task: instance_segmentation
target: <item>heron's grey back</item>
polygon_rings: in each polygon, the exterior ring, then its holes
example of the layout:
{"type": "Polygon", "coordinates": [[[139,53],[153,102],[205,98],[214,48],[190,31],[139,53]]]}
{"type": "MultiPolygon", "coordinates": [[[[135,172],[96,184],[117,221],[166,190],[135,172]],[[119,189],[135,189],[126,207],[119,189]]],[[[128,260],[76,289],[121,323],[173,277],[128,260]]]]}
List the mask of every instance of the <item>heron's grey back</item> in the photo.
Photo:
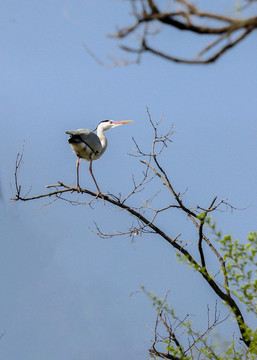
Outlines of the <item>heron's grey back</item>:
{"type": "Polygon", "coordinates": [[[102,149],[102,146],[99,137],[92,131],[88,129],[77,129],[79,130],[70,131],[66,131],[66,133],[72,136],[79,136],[80,140],[90,147],[92,151],[96,153],[100,153],[102,149]]]}

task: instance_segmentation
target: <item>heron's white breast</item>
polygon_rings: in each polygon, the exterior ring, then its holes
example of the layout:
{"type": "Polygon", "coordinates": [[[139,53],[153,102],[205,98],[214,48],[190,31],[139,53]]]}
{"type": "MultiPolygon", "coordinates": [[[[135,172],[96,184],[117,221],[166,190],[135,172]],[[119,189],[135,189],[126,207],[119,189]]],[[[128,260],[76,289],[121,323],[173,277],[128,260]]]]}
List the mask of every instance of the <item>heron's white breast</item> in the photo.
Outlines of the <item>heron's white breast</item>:
{"type": "Polygon", "coordinates": [[[91,160],[92,152],[92,151],[89,147],[82,143],[71,143],[71,148],[72,148],[74,153],[81,158],[82,158],[89,161],[91,160]]]}

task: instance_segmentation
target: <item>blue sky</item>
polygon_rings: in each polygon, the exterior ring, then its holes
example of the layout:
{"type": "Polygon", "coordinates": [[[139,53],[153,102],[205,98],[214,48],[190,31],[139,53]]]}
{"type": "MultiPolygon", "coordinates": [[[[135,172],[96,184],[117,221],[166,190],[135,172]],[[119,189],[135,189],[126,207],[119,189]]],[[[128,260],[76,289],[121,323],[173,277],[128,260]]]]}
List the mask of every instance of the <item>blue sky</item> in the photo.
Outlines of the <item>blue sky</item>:
{"type": "MultiPolygon", "coordinates": [[[[164,114],[163,130],[174,123],[173,142],[162,157],[162,161],[176,189],[181,192],[188,188],[184,200],[188,206],[208,206],[216,194],[220,199],[227,198],[236,207],[247,210],[215,214],[218,225],[223,231],[244,239],[249,231],[256,231],[256,180],[257,176],[256,157],[257,132],[256,109],[257,76],[256,71],[256,32],[212,66],[189,66],[173,64],[148,55],[143,58],[141,65],[110,69],[99,66],[83,48],[84,43],[101,59],[108,62],[108,55],[113,54],[118,57],[117,42],[107,38],[106,34],[113,33],[118,25],[131,23],[126,2],[39,0],[23,1],[11,0],[1,2],[0,8],[1,124],[0,162],[1,204],[1,266],[0,333],[6,331],[0,342],[0,356],[8,360],[75,359],[147,359],[155,316],[150,303],[142,294],[129,295],[139,290],[141,284],[162,296],[170,289],[170,303],[176,307],[181,317],[189,312],[198,325],[203,327],[203,309],[208,304],[214,306],[216,298],[197,275],[176,262],[174,251],[157,237],[147,235],[137,238],[133,244],[130,237],[100,239],[93,231],[95,220],[103,231],[127,230],[133,220],[127,215],[114,210],[100,201],[93,208],[73,206],[61,201],[45,207],[45,202],[15,203],[10,201],[16,155],[25,145],[24,160],[20,178],[24,193],[32,186],[31,194],[44,192],[44,186],[60,180],[71,185],[75,180],[75,157],[68,144],[65,131],[80,128],[94,129],[100,120],[107,119],[119,120],[134,119],[132,123],[107,132],[109,144],[105,155],[94,163],[94,172],[102,191],[126,194],[132,186],[131,173],[139,178],[141,166],[137,159],[128,155],[133,151],[132,135],[145,150],[150,149],[152,133],[145,110],[147,105],[155,122],[164,114]]],[[[182,232],[187,240],[194,242],[195,232],[181,214],[171,213],[157,221],[172,237],[182,232]]],[[[94,184],[88,173],[88,163],[81,163],[81,185],[95,191],[94,184]]],[[[186,36],[174,31],[172,41],[179,47],[186,36]]],[[[187,52],[197,44],[194,37],[187,45],[187,52]]],[[[139,199],[145,200],[143,193],[139,199]]],[[[166,196],[163,189],[161,197],[166,196]]]]}

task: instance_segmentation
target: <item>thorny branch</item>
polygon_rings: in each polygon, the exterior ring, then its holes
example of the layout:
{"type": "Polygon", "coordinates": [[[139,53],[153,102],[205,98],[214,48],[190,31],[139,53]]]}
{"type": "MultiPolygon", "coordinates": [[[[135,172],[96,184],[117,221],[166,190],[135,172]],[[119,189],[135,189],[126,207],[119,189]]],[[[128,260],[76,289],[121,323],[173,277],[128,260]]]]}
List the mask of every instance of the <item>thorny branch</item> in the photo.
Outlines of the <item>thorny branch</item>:
{"type": "MultiPolygon", "coordinates": [[[[234,16],[227,16],[214,12],[202,10],[197,6],[195,2],[187,0],[166,0],[162,7],[157,0],[129,0],[132,8],[132,15],[134,19],[134,24],[130,26],[123,26],[115,33],[108,36],[110,37],[123,40],[129,38],[132,34],[136,34],[139,44],[137,48],[126,45],[121,45],[120,48],[128,53],[136,54],[137,56],[134,62],[139,63],[143,54],[148,52],[162,58],[173,62],[191,64],[204,64],[213,63],[230,49],[234,47],[244,39],[257,28],[257,16],[247,16],[248,12],[250,15],[249,7],[256,11],[255,1],[250,0],[240,7],[234,9],[234,16]],[[171,53],[176,52],[174,37],[172,37],[172,41],[165,45],[166,51],[155,47],[151,45],[153,37],[159,35],[162,31],[160,25],[171,30],[177,29],[182,32],[196,34],[199,38],[209,39],[205,46],[193,56],[186,58],[173,55],[171,53]]],[[[130,62],[127,60],[116,62],[116,65],[125,65],[130,62]]]]}
{"type": "MultiPolygon", "coordinates": [[[[203,208],[198,206],[194,209],[190,208],[186,205],[182,195],[176,191],[174,186],[170,182],[168,175],[160,163],[160,158],[164,149],[166,149],[173,133],[172,125],[164,135],[159,133],[159,128],[161,121],[155,124],[152,120],[148,109],[147,108],[148,118],[154,133],[151,153],[146,153],[141,150],[135,139],[134,140],[136,147],[136,155],[146,167],[141,180],[137,181],[132,177],[133,188],[126,196],[111,194],[101,194],[104,201],[130,214],[136,220],[137,224],[132,224],[128,231],[111,234],[104,234],[96,224],[97,235],[105,238],[127,234],[133,238],[140,234],[149,233],[156,234],[169,243],[204,279],[220,299],[224,301],[234,315],[240,330],[242,338],[246,346],[250,347],[250,340],[248,334],[248,327],[240,310],[235,300],[231,297],[224,259],[222,257],[204,232],[204,218],[199,217],[203,208]],[[198,232],[198,252],[199,260],[193,255],[188,248],[189,242],[185,241],[180,238],[182,234],[171,236],[160,227],[156,225],[156,217],[168,211],[172,211],[172,209],[178,209],[190,219],[198,232]],[[156,208],[150,204],[158,196],[158,192],[153,195],[141,205],[134,207],[128,203],[135,199],[136,195],[144,189],[155,177],[156,180],[160,179],[169,195],[165,198],[170,202],[161,208],[156,208]],[[210,273],[208,267],[206,260],[203,240],[212,251],[220,263],[220,269],[222,270],[224,286],[219,284],[210,273]]],[[[29,201],[41,199],[62,200],[67,201],[73,205],[87,205],[93,207],[95,202],[99,200],[96,193],[82,188],[78,198],[74,200],[74,195],[77,194],[77,188],[60,182],[56,184],[46,186],[48,192],[34,196],[22,195],[22,188],[19,182],[19,174],[23,158],[23,152],[17,156],[15,168],[15,194],[12,200],[17,201],[29,201]],[[88,195],[90,200],[86,202],[80,202],[80,196],[88,195]]],[[[216,203],[218,197],[215,197],[208,208],[203,210],[206,215],[216,210],[221,206],[227,204],[224,199],[216,203]]]]}

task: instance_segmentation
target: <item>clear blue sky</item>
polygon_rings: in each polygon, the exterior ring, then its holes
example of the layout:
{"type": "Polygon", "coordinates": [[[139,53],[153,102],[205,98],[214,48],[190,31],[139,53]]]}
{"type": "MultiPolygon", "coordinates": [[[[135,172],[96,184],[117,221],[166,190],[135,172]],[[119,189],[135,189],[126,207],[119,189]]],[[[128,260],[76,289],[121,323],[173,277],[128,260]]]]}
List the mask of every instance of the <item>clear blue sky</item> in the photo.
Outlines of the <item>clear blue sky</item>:
{"type": "MultiPolygon", "coordinates": [[[[147,55],[139,66],[121,67],[111,69],[100,67],[85,51],[83,44],[87,44],[96,55],[105,61],[110,54],[119,55],[116,42],[106,38],[106,34],[114,32],[117,25],[131,22],[126,2],[110,1],[33,0],[29,1],[7,0],[0,3],[1,133],[0,153],[1,213],[0,266],[1,270],[0,333],[6,331],[0,342],[0,359],[48,360],[117,359],[147,359],[155,316],[150,303],[141,293],[130,296],[141,284],[163,296],[170,289],[170,303],[176,307],[181,316],[191,312],[195,321],[204,327],[206,320],[205,303],[214,306],[215,298],[199,277],[176,262],[174,251],[158,238],[147,235],[137,238],[133,244],[129,237],[102,240],[91,231],[96,220],[103,231],[127,230],[133,220],[127,215],[114,211],[100,201],[94,208],[73,206],[61,201],[42,208],[45,202],[15,203],[10,201],[16,155],[25,143],[24,164],[20,175],[24,193],[32,186],[31,195],[44,192],[44,186],[60,180],[71,184],[75,179],[75,157],[67,142],[66,130],[81,128],[93,128],[103,119],[123,120],[134,119],[133,123],[107,132],[109,146],[103,157],[94,164],[95,175],[103,192],[125,193],[132,187],[131,174],[140,175],[140,166],[137,159],[129,156],[133,149],[132,135],[147,151],[151,142],[151,129],[147,120],[146,105],[150,110],[153,120],[157,122],[164,113],[164,128],[173,123],[175,132],[172,143],[162,159],[176,189],[181,192],[188,188],[185,198],[187,206],[209,205],[214,196],[228,199],[235,206],[247,210],[216,214],[218,225],[223,231],[244,239],[249,231],[256,231],[257,189],[257,167],[256,162],[257,128],[256,96],[257,88],[256,55],[256,32],[214,65],[206,66],[189,66],[172,64],[147,55]]],[[[194,232],[184,217],[171,212],[162,224],[172,237],[182,232],[187,240],[194,242],[194,232]]],[[[95,190],[86,162],[81,167],[81,186],[95,190]]],[[[174,32],[172,42],[179,46],[183,38],[179,32],[174,32]]],[[[196,43],[194,38],[187,46],[187,50],[196,43]]]]}

